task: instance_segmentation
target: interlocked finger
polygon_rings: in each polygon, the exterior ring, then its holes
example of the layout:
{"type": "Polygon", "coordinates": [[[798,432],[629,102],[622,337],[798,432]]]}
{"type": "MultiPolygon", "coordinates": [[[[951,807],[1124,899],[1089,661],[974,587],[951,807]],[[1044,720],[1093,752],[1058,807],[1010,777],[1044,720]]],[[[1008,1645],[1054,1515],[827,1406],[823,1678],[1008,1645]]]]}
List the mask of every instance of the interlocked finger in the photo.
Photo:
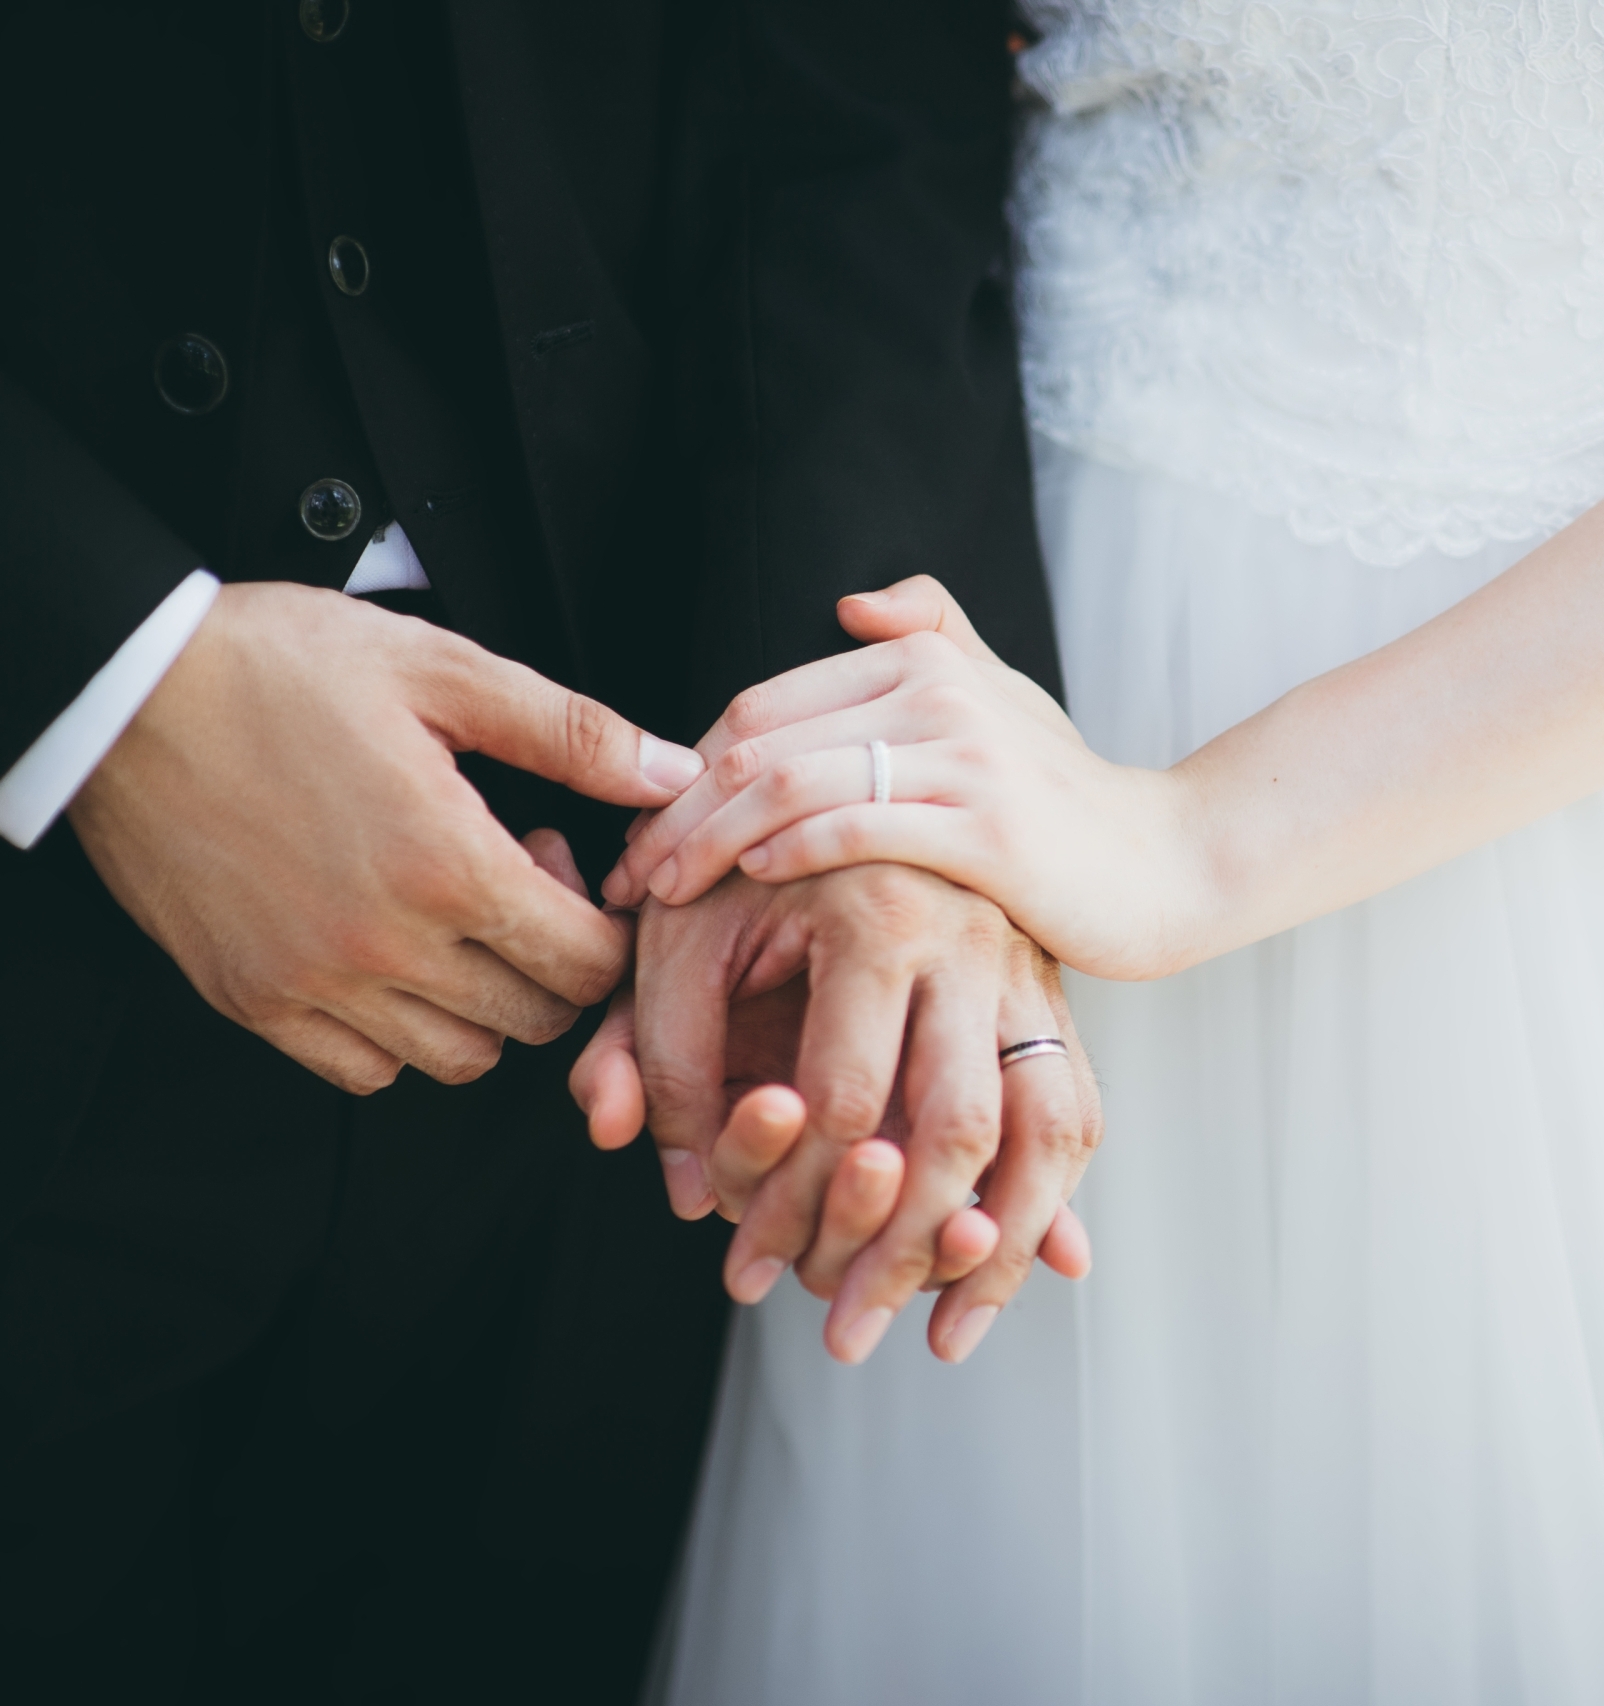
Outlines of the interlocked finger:
{"type": "Polygon", "coordinates": [[[802,1133],[806,1120],[806,1107],[798,1093],[784,1084],[767,1084],[750,1091],[736,1103],[712,1153],[708,1168],[711,1185],[718,1198],[718,1212],[726,1219],[739,1222],[753,1193],[790,1151],[802,1133]]]}
{"type": "Polygon", "coordinates": [[[826,1190],[848,1148],[877,1133],[893,1088],[900,1059],[912,971],[865,939],[854,944],[858,952],[836,959],[823,957],[815,964],[795,1077],[808,1112],[803,1135],[792,1151],[758,1188],[745,1213],[726,1262],[727,1286],[736,1301],[755,1302],[768,1291],[779,1271],[802,1256],[814,1239],[826,1190]]]}
{"type": "MultiPolygon", "coordinates": [[[[1069,1057],[1046,1053],[1019,1060],[1004,1072],[1004,1144],[982,1193],[982,1206],[999,1227],[1000,1237],[994,1254],[965,1279],[947,1289],[932,1313],[928,1331],[931,1348],[947,1361],[961,1361],[971,1353],[1000,1311],[1023,1284],[1050,1234],[1061,1237],[1057,1226],[1097,1144],[1100,1129],[1095,1084],[1072,1030],[1068,1029],[1069,1057]]],[[[1031,1035],[1050,1035],[1058,1031],[1058,1020],[1044,1004],[1031,1035]]]]}
{"type": "MultiPolygon", "coordinates": [[[[922,982],[912,1015],[906,1085],[911,1128],[907,1149],[907,1177],[892,1221],[853,1260],[838,1288],[825,1331],[826,1344],[841,1361],[860,1362],[871,1352],[893,1317],[929,1279],[935,1266],[941,1229],[965,1206],[974,1185],[997,1152],[1002,1095],[994,1041],[998,999],[997,964],[985,953],[957,956],[922,982]]],[[[811,1252],[798,1271],[805,1284],[820,1291],[837,1276],[822,1271],[811,1252]]]]}
{"type": "Polygon", "coordinates": [[[817,1236],[805,1259],[809,1288],[816,1291],[832,1290],[858,1252],[883,1229],[893,1213],[906,1168],[903,1153],[895,1144],[879,1139],[869,1139],[852,1146],[843,1157],[827,1191],[817,1236]]]}

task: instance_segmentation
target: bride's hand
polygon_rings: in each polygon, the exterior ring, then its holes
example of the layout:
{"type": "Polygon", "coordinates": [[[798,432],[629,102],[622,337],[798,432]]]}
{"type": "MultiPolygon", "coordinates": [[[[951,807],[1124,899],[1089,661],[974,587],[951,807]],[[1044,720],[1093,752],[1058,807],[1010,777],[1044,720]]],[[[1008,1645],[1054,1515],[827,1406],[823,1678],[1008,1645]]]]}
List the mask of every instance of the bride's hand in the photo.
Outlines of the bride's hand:
{"type": "Polygon", "coordinates": [[[647,892],[672,905],[700,896],[734,866],[762,882],[779,882],[873,860],[921,866],[986,895],[1059,960],[1100,976],[1134,978],[1162,975],[1190,959],[1210,888],[1196,810],[1182,774],[1115,766],[1095,756],[1052,697],[996,658],[940,583],[921,575],[882,592],[845,598],[837,608],[842,625],[868,648],[807,665],[741,694],[698,746],[710,768],[679,800],[641,824],[603,891],[615,904],[637,905],[647,892]],[[891,802],[872,804],[872,740],[889,745],[891,802]]]}

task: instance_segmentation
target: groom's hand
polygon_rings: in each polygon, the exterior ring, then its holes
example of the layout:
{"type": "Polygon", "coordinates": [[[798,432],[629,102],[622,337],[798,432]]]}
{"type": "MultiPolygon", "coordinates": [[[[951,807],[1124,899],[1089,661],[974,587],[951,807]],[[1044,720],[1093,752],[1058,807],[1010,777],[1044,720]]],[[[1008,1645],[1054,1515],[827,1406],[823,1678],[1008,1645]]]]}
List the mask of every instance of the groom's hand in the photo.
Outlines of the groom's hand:
{"type": "Polygon", "coordinates": [[[507,1035],[532,1044],[550,1040],[617,983],[629,956],[628,924],[591,906],[563,839],[547,830],[515,842],[456,768],[453,752],[475,749],[612,803],[663,805],[701,771],[696,755],[653,739],[601,706],[444,630],[330,593],[283,583],[225,587],[200,629],[69,809],[80,842],[112,893],[215,1007],[337,1085],[362,1094],[389,1084],[405,1062],[446,1083],[466,1082],[494,1066],[507,1035]]]}
{"type": "Polygon", "coordinates": [[[597,1141],[611,1147],[635,1135],[647,1106],[676,1211],[691,1217],[718,1204],[741,1221],[725,1270],[735,1298],[755,1302],[792,1261],[808,1289],[834,1299],[825,1341],[842,1360],[861,1361],[916,1289],[961,1275],[932,1313],[930,1341],[939,1356],[961,1360],[1040,1256],[1066,1273],[1085,1270],[1084,1236],[1065,1207],[1100,1131],[1096,1091],[1083,1057],[1039,1057],[999,1074],[998,1039],[1071,1032],[1054,969],[990,902],[920,871],[864,866],[765,891],[736,874],[691,907],[647,906],[642,915],[635,1000],[623,998],[573,1073],[597,1141]],[[878,1140],[900,1080],[905,1114],[906,1178],[900,1150],[878,1140]],[[977,1220],[996,1227],[963,1261],[977,1220]],[[985,1216],[964,1208],[977,1185],[985,1216]]]}

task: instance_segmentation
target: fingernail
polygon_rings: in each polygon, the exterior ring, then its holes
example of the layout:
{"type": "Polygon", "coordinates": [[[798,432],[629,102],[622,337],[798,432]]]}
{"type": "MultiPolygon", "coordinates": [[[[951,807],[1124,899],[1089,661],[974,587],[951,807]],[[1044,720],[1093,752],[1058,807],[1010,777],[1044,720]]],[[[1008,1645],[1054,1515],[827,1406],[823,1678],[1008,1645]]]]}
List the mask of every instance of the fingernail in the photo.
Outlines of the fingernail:
{"type": "Polygon", "coordinates": [[[999,1313],[999,1306],[976,1306],[962,1317],[946,1337],[946,1347],[949,1361],[962,1364],[978,1345],[999,1313]]]}
{"type": "Polygon", "coordinates": [[[847,596],[857,601],[873,605],[879,605],[889,602],[889,594],[882,591],[872,591],[852,594],[847,596]]]}
{"type": "Polygon", "coordinates": [[[894,1312],[888,1307],[880,1306],[869,1310],[838,1336],[846,1354],[841,1359],[850,1364],[861,1364],[874,1351],[890,1325],[894,1312]]]}
{"type": "Polygon", "coordinates": [[[693,750],[663,741],[644,731],[640,735],[639,768],[645,779],[658,786],[677,794],[689,786],[701,775],[706,766],[700,755],[693,750]]]}
{"type": "Polygon", "coordinates": [[[707,1176],[701,1160],[695,1153],[680,1149],[665,1149],[659,1152],[671,1205],[677,1215],[687,1216],[693,1213],[706,1198],[709,1188],[707,1176]]]}
{"type": "Polygon", "coordinates": [[[649,880],[648,886],[652,894],[660,900],[668,902],[678,884],[679,870],[676,858],[671,854],[657,868],[649,880]]]}
{"type": "Polygon", "coordinates": [[[741,868],[749,874],[755,874],[767,868],[772,863],[772,853],[767,847],[759,845],[749,849],[741,855],[740,862],[741,868]]]}
{"type": "Polygon", "coordinates": [[[786,1263],[776,1257],[764,1257],[753,1261],[740,1270],[729,1286],[730,1294],[738,1303],[750,1305],[760,1302],[772,1288],[786,1268],[786,1263]]]}

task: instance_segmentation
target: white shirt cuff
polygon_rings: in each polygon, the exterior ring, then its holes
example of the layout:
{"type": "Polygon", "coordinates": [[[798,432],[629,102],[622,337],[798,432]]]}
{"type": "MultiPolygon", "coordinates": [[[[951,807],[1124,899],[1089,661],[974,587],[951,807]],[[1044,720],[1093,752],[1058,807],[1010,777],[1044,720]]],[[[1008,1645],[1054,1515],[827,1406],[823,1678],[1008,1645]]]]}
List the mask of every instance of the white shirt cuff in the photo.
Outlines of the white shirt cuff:
{"type": "Polygon", "coordinates": [[[219,589],[219,581],[205,569],[196,569],[167,596],[0,780],[0,837],[25,850],[33,845],[63,811],[148,698],[206,616],[219,589]]]}

